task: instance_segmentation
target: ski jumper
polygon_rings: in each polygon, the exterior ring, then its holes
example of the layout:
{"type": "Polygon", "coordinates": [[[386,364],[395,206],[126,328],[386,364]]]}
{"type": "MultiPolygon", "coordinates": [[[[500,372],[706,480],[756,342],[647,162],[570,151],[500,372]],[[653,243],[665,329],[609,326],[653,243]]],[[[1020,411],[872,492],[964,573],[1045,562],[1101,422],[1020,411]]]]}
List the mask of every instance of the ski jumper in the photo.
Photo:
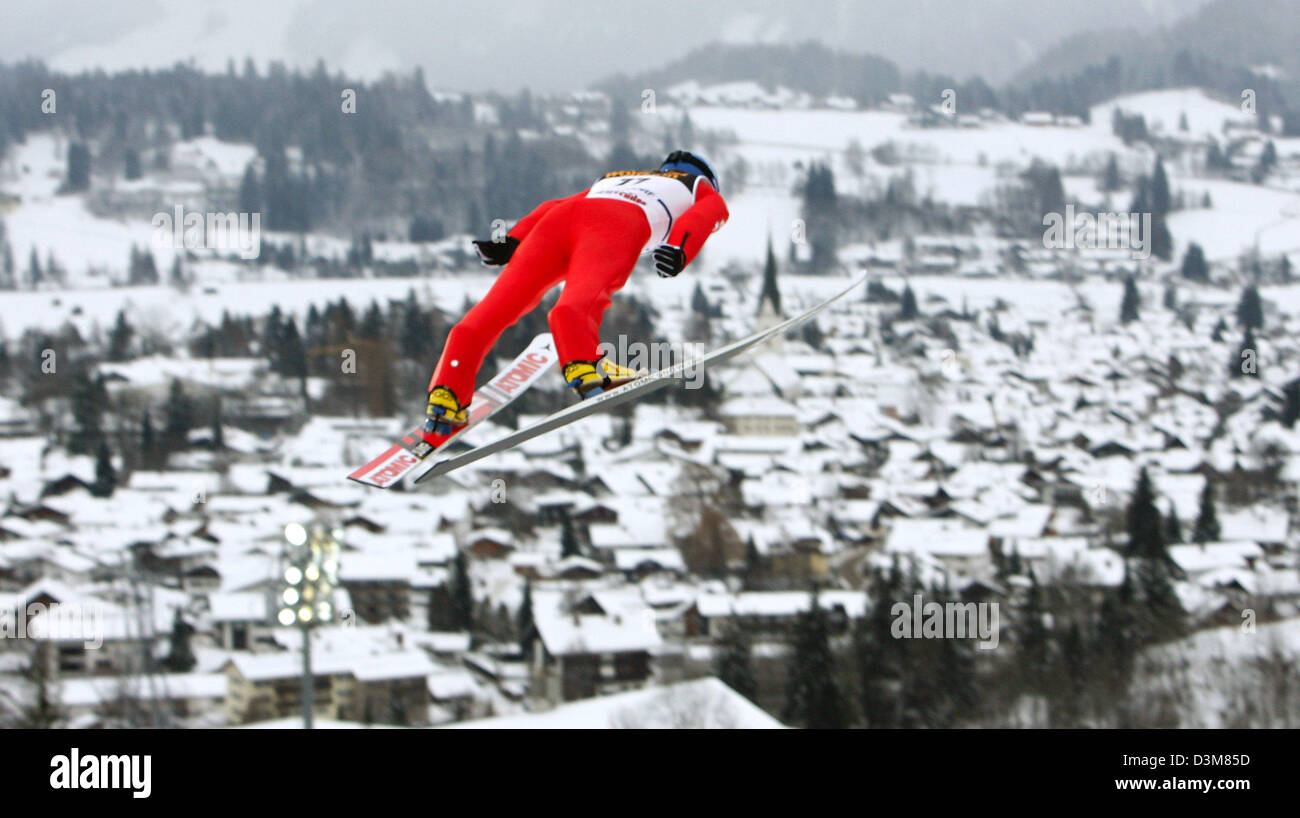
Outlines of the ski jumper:
{"type": "Polygon", "coordinates": [[[514,226],[509,235],[520,241],[509,262],[486,295],[451,330],[429,386],[448,386],[465,406],[471,399],[480,365],[503,331],[537,306],[548,291],[563,281],[563,291],[547,317],[561,363],[598,359],[599,327],[614,293],[625,285],[640,255],[664,243],[681,247],[689,265],[711,233],[721,228],[729,216],[724,200],[705,177],[676,171],[620,171],[607,174],[589,188],[573,196],[544,202],[514,226]]]}

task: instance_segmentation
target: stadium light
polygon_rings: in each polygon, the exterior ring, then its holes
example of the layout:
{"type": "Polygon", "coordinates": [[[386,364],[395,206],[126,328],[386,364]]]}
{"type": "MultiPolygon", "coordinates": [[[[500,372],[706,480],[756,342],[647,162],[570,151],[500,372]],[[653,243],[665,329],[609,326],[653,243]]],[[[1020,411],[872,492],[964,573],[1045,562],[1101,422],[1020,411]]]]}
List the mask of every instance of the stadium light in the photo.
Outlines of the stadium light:
{"type": "Polygon", "coordinates": [[[303,646],[302,700],[304,727],[311,730],[313,721],[314,680],[311,665],[310,632],[317,624],[327,624],[333,621],[335,611],[330,601],[337,582],[338,552],[344,531],[315,523],[308,527],[298,523],[290,523],[284,527],[285,547],[283,551],[281,576],[282,582],[278,599],[279,607],[276,618],[281,625],[287,627],[296,625],[302,630],[303,646]]]}

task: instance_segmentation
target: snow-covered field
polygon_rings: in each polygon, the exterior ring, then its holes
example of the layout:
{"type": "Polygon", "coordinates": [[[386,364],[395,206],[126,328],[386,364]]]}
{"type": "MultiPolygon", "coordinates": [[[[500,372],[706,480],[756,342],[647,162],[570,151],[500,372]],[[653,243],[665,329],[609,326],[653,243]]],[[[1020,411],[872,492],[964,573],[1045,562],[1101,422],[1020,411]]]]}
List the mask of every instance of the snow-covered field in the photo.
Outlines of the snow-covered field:
{"type": "MultiPolygon", "coordinates": [[[[749,188],[729,196],[730,223],[712,238],[693,273],[708,277],[732,262],[761,263],[769,237],[779,260],[786,257],[800,207],[793,189],[798,174],[794,162],[833,161],[840,189],[854,193],[882,187],[890,177],[909,170],[919,194],[959,206],[984,203],[1003,179],[998,163],[1022,167],[1036,157],[1064,166],[1100,166],[1113,151],[1126,169],[1142,170],[1150,160],[1145,151],[1126,148],[1110,131],[1110,111],[1116,107],[1146,116],[1150,126],[1171,134],[1186,112],[1190,135],[1221,134],[1224,123],[1244,120],[1239,107],[1209,97],[1196,88],[1132,94],[1096,107],[1090,124],[1074,127],[1040,127],[1004,122],[968,129],[922,129],[908,126],[905,114],[883,111],[821,110],[758,110],[698,105],[688,110],[697,128],[733,133],[738,141],[723,158],[743,156],[752,168],[749,188]],[[868,159],[860,177],[848,170],[843,151],[853,140],[867,150],[892,142],[905,163],[885,166],[868,159]]],[[[382,279],[355,281],[301,281],[270,270],[251,275],[236,265],[212,261],[195,265],[198,287],[187,297],[166,288],[103,289],[123,277],[131,246],[152,247],[158,269],[166,274],[173,251],[152,245],[153,227],[142,219],[117,221],[89,214],[80,196],[55,195],[65,170],[67,141],[40,133],[12,150],[0,169],[0,187],[22,199],[3,216],[20,274],[34,248],[43,266],[52,251],[73,289],[56,292],[17,292],[1,295],[5,335],[14,335],[30,327],[54,328],[69,320],[84,330],[107,326],[120,307],[143,313],[162,309],[175,324],[217,320],[222,312],[259,312],[274,304],[293,314],[342,296],[362,305],[372,299],[401,298],[414,286],[420,298],[454,312],[466,297],[477,297],[491,282],[490,274],[472,271],[434,279],[382,279]]],[[[1300,195],[1236,182],[1193,178],[1170,169],[1171,187],[1195,203],[1210,193],[1212,208],[1189,207],[1169,218],[1177,255],[1192,241],[1199,243],[1212,260],[1229,260],[1256,244],[1266,255],[1300,248],[1300,195]]],[[[955,298],[1020,300],[1058,306],[1072,297],[1058,286],[940,280],[919,286],[955,298]]],[[[1106,204],[1092,175],[1067,175],[1064,180],[1068,198],[1084,206],[1106,204]]],[[[674,282],[646,281],[638,274],[631,291],[678,300],[695,278],[674,282]]],[[[209,141],[193,147],[236,163],[250,155],[250,147],[209,141]]],[[[1126,190],[1111,196],[1110,207],[1125,208],[1132,193],[1126,190]]],[[[660,110],[666,122],[675,122],[683,110],[667,104],[660,110]]],[[[805,285],[824,293],[839,284],[805,285]]],[[[1112,288],[1104,288],[1097,298],[1105,304],[1112,288]]],[[[343,244],[333,239],[334,251],[344,253],[343,244]]],[[[331,242],[328,236],[314,236],[312,242],[331,242]]]]}

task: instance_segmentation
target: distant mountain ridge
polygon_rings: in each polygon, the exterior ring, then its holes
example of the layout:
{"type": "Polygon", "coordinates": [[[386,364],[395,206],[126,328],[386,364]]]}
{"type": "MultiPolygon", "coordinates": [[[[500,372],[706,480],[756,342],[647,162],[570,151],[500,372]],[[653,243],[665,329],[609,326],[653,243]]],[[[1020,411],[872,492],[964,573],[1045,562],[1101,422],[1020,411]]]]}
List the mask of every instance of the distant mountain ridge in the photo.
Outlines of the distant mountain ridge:
{"type": "Polygon", "coordinates": [[[1130,29],[1087,32],[1070,36],[1044,52],[1032,63],[1017,73],[1014,81],[1020,83],[1072,74],[1089,66],[1103,63],[1113,56],[1130,58],[1144,53],[1149,60],[1171,63],[1179,51],[1187,51],[1229,66],[1250,66],[1269,63],[1280,65],[1293,83],[1300,78],[1300,5],[1296,0],[1252,0],[1248,4],[1235,0],[1213,0],[1196,13],[1167,28],[1143,32],[1130,29]]]}

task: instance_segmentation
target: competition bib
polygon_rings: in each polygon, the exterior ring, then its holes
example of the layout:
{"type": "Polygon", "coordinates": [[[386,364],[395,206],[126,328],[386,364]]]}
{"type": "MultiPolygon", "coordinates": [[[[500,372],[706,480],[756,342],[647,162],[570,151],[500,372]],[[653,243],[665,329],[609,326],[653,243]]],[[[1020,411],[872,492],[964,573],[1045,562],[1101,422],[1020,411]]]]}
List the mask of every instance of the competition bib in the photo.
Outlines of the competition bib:
{"type": "Polygon", "coordinates": [[[695,185],[700,176],[677,172],[626,171],[612,173],[593,183],[586,198],[609,198],[622,200],[640,206],[648,221],[652,231],[646,250],[666,241],[674,224],[695,202],[695,185]]]}

